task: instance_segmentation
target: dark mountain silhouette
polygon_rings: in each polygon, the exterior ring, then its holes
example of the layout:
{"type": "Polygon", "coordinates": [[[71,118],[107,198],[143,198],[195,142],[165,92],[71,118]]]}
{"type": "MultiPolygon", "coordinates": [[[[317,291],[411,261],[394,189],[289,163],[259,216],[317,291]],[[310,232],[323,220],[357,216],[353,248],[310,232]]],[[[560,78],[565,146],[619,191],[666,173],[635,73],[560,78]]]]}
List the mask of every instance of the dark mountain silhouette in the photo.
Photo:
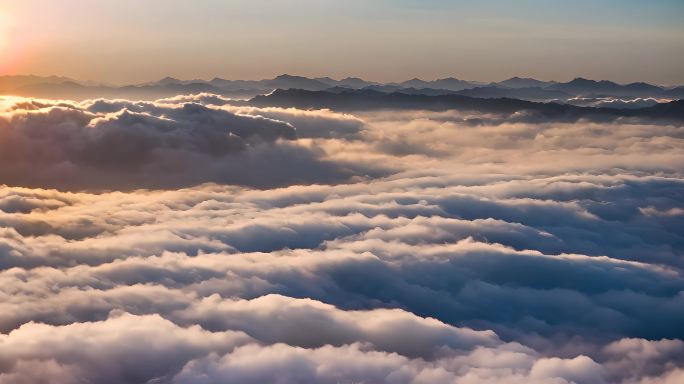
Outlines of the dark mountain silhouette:
{"type": "Polygon", "coordinates": [[[338,85],[346,86],[354,88],[361,88],[377,84],[379,84],[375,82],[371,82],[364,80],[360,78],[352,77],[348,77],[338,81],[338,85]]]}
{"type": "Polygon", "coordinates": [[[63,77],[15,76],[0,76],[0,93],[34,97],[79,99],[103,97],[125,97],[145,99],[168,97],[183,94],[207,92],[235,98],[250,98],[260,94],[266,94],[276,89],[300,89],[312,91],[331,90],[332,94],[344,89],[358,90],[363,89],[385,93],[393,93],[397,92],[410,95],[459,95],[480,98],[511,98],[532,101],[548,101],[570,102],[576,98],[620,98],[614,105],[621,105],[637,98],[672,99],[684,99],[684,87],[666,88],[641,82],[623,85],[609,81],[598,81],[580,78],[565,83],[545,82],[534,79],[516,77],[489,85],[457,79],[452,77],[430,81],[414,79],[400,83],[376,83],[353,77],[337,80],[328,77],[312,78],[283,74],[272,79],[256,80],[228,80],[220,78],[209,80],[185,80],[169,77],[153,82],[135,85],[121,86],[104,85],[91,82],[82,82],[63,77]]]}
{"type": "Polygon", "coordinates": [[[345,78],[340,80],[336,80],[329,77],[324,77],[314,79],[326,84],[327,84],[331,87],[343,87],[355,89],[359,89],[365,87],[377,85],[379,83],[371,82],[367,81],[360,78],[350,77],[345,78]]]}
{"type": "Polygon", "coordinates": [[[215,78],[208,82],[217,87],[228,90],[249,89],[255,90],[256,89],[262,90],[265,86],[261,81],[249,80],[228,80],[220,78],[215,78]]]}
{"type": "Polygon", "coordinates": [[[386,93],[390,93],[399,92],[407,94],[420,95],[436,95],[457,94],[457,92],[444,89],[424,88],[406,88],[396,85],[374,85],[363,88],[363,90],[368,90],[386,93]]]}
{"type": "Polygon", "coordinates": [[[426,81],[416,78],[397,84],[396,83],[390,84],[404,88],[425,89],[438,89],[454,91],[458,91],[474,87],[482,84],[475,82],[470,82],[450,77],[448,78],[440,79],[432,81],[426,81]]]}
{"type": "MultiPolygon", "coordinates": [[[[445,89],[425,88],[405,88],[394,85],[377,85],[362,88],[387,93],[392,93],[396,92],[413,95],[460,95],[481,98],[512,98],[524,100],[535,101],[568,100],[574,96],[561,91],[548,90],[536,87],[512,89],[493,86],[476,87],[458,91],[454,91],[445,89]]],[[[348,90],[351,88],[338,89],[333,92],[343,90],[348,90]]]]}
{"type": "Polygon", "coordinates": [[[214,86],[220,88],[225,91],[232,91],[241,90],[245,91],[249,90],[253,91],[253,94],[260,93],[266,93],[278,88],[283,89],[297,88],[298,89],[321,90],[327,89],[334,86],[342,85],[340,82],[330,78],[323,78],[311,79],[306,77],[283,74],[272,79],[256,80],[229,80],[218,78],[212,79],[209,83],[214,86]]]}
{"type": "Polygon", "coordinates": [[[562,91],[545,89],[538,87],[512,88],[505,88],[494,86],[488,86],[486,87],[478,87],[464,90],[457,93],[461,95],[482,98],[513,98],[532,101],[566,100],[574,96],[562,91]]]}
{"type": "Polygon", "coordinates": [[[466,89],[471,88],[474,86],[482,85],[480,83],[462,80],[451,77],[447,78],[441,79],[431,82],[434,86],[440,89],[444,89],[448,90],[457,91],[466,89]]]}
{"type": "Polygon", "coordinates": [[[417,78],[413,78],[415,79],[408,80],[397,84],[398,86],[406,88],[426,88],[430,87],[431,83],[417,78]]]}
{"type": "Polygon", "coordinates": [[[528,78],[512,77],[512,78],[496,83],[492,83],[493,86],[501,87],[506,88],[534,88],[532,87],[544,88],[556,84],[556,82],[549,82],[537,80],[538,79],[528,78]]]}
{"type": "Polygon", "coordinates": [[[314,90],[323,90],[329,88],[330,85],[320,81],[300,76],[295,76],[284,74],[270,80],[266,80],[262,81],[263,85],[267,88],[275,89],[279,88],[283,89],[294,88],[314,90]]]}
{"type": "Polygon", "coordinates": [[[618,84],[613,82],[604,80],[600,81],[590,80],[582,78],[577,78],[569,82],[550,85],[547,89],[562,91],[571,94],[581,96],[596,96],[600,95],[611,96],[644,97],[658,97],[663,96],[667,93],[665,89],[657,86],[645,83],[633,83],[625,85],[618,84]]]}
{"type": "Polygon", "coordinates": [[[626,109],[583,107],[565,104],[551,103],[542,103],[506,98],[476,98],[460,95],[413,95],[402,93],[385,93],[366,89],[335,92],[299,90],[277,90],[268,95],[260,95],[244,103],[259,106],[293,107],[305,109],[316,109],[327,108],[344,111],[386,109],[419,109],[440,111],[453,110],[475,111],[488,113],[509,114],[525,111],[528,119],[540,118],[563,121],[575,121],[581,118],[608,121],[621,117],[644,117],[670,120],[679,122],[684,121],[684,101],[681,100],[646,108],[626,109]]]}
{"type": "MultiPolygon", "coordinates": [[[[177,84],[182,84],[183,82],[184,81],[171,77],[166,77],[156,82],[156,84],[162,85],[177,84]]],[[[153,84],[155,83],[150,83],[153,84]]]]}
{"type": "Polygon", "coordinates": [[[684,98],[684,86],[680,86],[682,87],[677,87],[666,90],[665,93],[666,97],[674,99],[680,99],[684,98]]]}

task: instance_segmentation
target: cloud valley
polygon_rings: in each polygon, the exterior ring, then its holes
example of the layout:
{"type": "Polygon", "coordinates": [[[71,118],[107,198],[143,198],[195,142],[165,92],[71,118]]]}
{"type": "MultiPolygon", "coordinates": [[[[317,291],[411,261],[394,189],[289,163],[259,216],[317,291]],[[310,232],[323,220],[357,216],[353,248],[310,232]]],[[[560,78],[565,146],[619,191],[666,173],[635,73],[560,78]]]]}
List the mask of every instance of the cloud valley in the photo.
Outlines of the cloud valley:
{"type": "Polygon", "coordinates": [[[196,94],[149,101],[97,99],[80,102],[3,97],[0,107],[0,259],[0,383],[261,383],[265,382],[466,383],[676,383],[684,379],[684,284],[682,254],[684,247],[684,127],[676,119],[624,118],[606,120],[585,116],[560,121],[520,112],[415,109],[343,110],[238,103],[218,95],[196,94]]]}

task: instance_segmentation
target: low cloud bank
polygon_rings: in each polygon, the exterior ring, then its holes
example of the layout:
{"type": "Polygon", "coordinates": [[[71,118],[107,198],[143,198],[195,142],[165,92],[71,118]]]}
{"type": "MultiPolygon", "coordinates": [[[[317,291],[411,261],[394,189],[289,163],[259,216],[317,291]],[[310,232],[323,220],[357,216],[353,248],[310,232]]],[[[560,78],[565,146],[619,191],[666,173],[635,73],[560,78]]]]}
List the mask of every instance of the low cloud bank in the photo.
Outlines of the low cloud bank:
{"type": "Polygon", "coordinates": [[[206,181],[244,185],[262,188],[303,183],[331,183],[345,181],[355,176],[382,173],[378,170],[357,169],[350,165],[327,162],[321,149],[314,145],[304,146],[296,140],[302,137],[316,137],[319,132],[339,132],[342,136],[355,134],[363,123],[345,115],[307,113],[303,111],[273,110],[260,114],[215,108],[196,103],[172,99],[167,103],[101,99],[79,103],[17,99],[0,117],[0,179],[3,183],[34,187],[50,187],[79,190],[153,188],[170,188],[195,185],[206,181]],[[300,132],[291,123],[278,119],[292,117],[293,122],[302,125],[300,132]]]}
{"type": "Polygon", "coordinates": [[[682,126],[639,122],[606,123],[492,122],[492,116],[451,111],[384,111],[351,113],[232,105],[225,99],[208,94],[144,102],[107,99],[81,102],[9,99],[2,103],[0,180],[8,185],[0,187],[0,383],[300,383],[675,383],[684,379],[684,262],[684,168],[684,133],[682,126]],[[134,188],[188,185],[184,188],[145,190],[134,188]]]}

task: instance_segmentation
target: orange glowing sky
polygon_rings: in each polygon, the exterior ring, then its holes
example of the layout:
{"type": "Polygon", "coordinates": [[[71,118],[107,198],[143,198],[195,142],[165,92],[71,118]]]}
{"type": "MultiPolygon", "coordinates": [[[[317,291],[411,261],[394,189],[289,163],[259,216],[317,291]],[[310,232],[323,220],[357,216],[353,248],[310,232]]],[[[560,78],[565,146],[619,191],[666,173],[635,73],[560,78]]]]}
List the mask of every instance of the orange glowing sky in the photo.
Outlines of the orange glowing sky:
{"type": "Polygon", "coordinates": [[[10,55],[8,51],[9,35],[9,21],[7,15],[0,11],[0,71],[6,71],[9,69],[7,63],[9,61],[10,55]]]}
{"type": "Polygon", "coordinates": [[[512,76],[531,76],[543,79],[565,80],[578,76],[623,81],[648,81],[663,84],[682,84],[684,80],[684,3],[678,0],[647,2],[634,0],[520,1],[487,0],[475,2],[456,0],[344,0],[203,0],[191,1],[169,0],[32,0],[0,1],[0,71],[4,74],[60,75],[119,83],[145,81],[168,75],[183,78],[262,78],[286,72],[310,76],[359,76],[382,81],[395,81],[417,76],[427,78],[451,76],[475,80],[498,80],[512,76]]]}

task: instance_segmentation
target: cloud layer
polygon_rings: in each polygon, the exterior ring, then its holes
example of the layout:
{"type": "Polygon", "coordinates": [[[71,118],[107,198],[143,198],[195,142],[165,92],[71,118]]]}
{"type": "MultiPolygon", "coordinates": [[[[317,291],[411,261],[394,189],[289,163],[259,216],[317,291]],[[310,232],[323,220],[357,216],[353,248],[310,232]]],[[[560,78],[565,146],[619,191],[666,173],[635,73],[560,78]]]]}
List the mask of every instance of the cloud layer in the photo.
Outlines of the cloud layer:
{"type": "MultiPolygon", "coordinates": [[[[137,102],[101,99],[81,103],[22,100],[8,107],[0,119],[0,180],[7,184],[37,187],[52,187],[71,189],[165,188],[195,185],[204,182],[216,182],[263,187],[319,182],[340,182],[368,172],[348,165],[327,162],[322,159],[322,152],[315,146],[304,147],[294,140],[299,137],[315,136],[323,132],[353,135],[358,129],[359,121],[347,116],[330,113],[308,113],[303,111],[277,110],[266,111],[262,114],[239,113],[169,98],[169,103],[137,102]],[[299,133],[291,123],[277,118],[290,117],[303,127],[299,133]]],[[[367,171],[375,174],[381,171],[367,171]]]]}
{"type": "Polygon", "coordinates": [[[385,111],[343,114],[332,111],[233,106],[225,99],[208,94],[145,102],[102,99],[80,103],[5,98],[0,123],[0,180],[8,185],[0,187],[0,383],[262,383],[266,382],[465,383],[673,383],[684,379],[684,283],[682,255],[684,248],[684,133],[682,126],[639,122],[595,123],[502,122],[495,116],[459,112],[385,111]]]}

